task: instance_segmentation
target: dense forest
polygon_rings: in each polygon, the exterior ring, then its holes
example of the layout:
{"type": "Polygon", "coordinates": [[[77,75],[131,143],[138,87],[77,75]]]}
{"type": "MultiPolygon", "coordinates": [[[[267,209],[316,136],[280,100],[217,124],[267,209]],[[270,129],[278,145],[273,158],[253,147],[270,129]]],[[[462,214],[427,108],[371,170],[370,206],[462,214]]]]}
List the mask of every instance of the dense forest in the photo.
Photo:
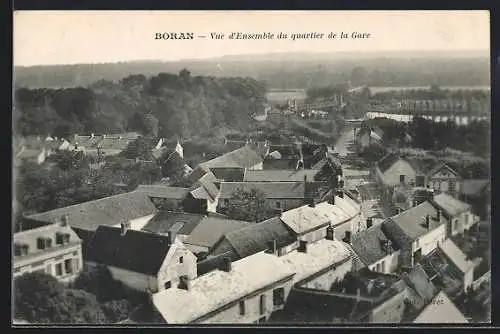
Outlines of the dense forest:
{"type": "Polygon", "coordinates": [[[126,76],[141,74],[148,76],[163,72],[176,73],[188,67],[195,75],[227,77],[251,77],[266,84],[269,88],[284,89],[298,88],[307,89],[314,86],[336,85],[351,80],[354,85],[367,84],[385,86],[408,85],[421,85],[426,86],[432,83],[445,86],[489,85],[490,79],[489,54],[443,53],[389,53],[337,54],[292,53],[246,56],[235,56],[201,60],[171,62],[153,61],[145,61],[99,64],[86,64],[47,66],[16,67],[14,71],[16,87],[50,87],[54,88],[84,86],[90,85],[98,80],[117,81],[126,76]]]}
{"type": "Polygon", "coordinates": [[[193,133],[202,136],[218,126],[226,126],[242,130],[248,129],[252,115],[262,112],[265,99],[265,87],[252,78],[224,78],[193,76],[185,68],[177,74],[161,73],[155,76],[131,75],[116,82],[101,80],[86,87],[52,89],[44,88],[37,89],[19,88],[15,90],[14,123],[16,132],[22,135],[51,135],[59,137],[67,137],[76,133],[118,133],[124,131],[138,131],[152,136],[189,138],[193,133]]]}

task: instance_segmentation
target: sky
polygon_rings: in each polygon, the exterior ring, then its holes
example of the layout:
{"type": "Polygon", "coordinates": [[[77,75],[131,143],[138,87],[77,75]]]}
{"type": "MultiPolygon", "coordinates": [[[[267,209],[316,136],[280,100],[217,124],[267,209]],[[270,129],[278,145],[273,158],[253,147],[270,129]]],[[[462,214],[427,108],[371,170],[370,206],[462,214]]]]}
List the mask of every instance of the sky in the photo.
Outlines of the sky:
{"type": "Polygon", "coordinates": [[[366,52],[371,51],[490,50],[489,11],[463,11],[222,11],[14,11],[13,38],[14,49],[13,60],[15,66],[24,66],[58,64],[99,63],[141,60],[174,60],[218,57],[226,55],[275,53],[280,52],[366,52]],[[211,32],[228,34],[232,32],[251,33],[280,33],[324,33],[326,38],[303,40],[232,40],[228,39],[216,40],[210,38],[211,32]],[[207,37],[191,40],[154,40],[155,33],[188,32],[207,37]],[[342,30],[350,36],[354,32],[371,34],[369,39],[326,39],[330,31],[339,35],[342,30]]]}

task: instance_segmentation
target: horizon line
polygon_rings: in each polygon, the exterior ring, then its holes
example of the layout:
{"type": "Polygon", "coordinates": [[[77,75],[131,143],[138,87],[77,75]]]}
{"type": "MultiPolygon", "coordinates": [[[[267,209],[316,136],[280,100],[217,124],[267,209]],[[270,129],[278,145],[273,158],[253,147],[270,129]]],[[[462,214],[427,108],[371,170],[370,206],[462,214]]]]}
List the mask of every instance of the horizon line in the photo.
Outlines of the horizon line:
{"type": "MultiPolygon", "coordinates": [[[[368,55],[373,54],[379,54],[386,53],[390,54],[399,53],[431,53],[435,52],[444,53],[462,52],[475,53],[488,53],[487,57],[491,57],[490,52],[492,51],[489,49],[440,49],[418,50],[413,49],[403,50],[399,49],[372,51],[357,51],[353,50],[345,51],[337,51],[333,52],[329,51],[318,51],[314,52],[304,51],[283,51],[260,53],[252,53],[230,54],[218,56],[214,56],[191,58],[184,58],[167,60],[157,59],[138,59],[122,60],[103,62],[81,62],[53,63],[22,65],[14,65],[13,68],[25,68],[45,66],[63,66],[86,65],[102,65],[128,63],[148,62],[169,63],[203,61],[207,61],[233,57],[253,57],[277,55],[298,54],[324,55],[333,54],[356,54],[360,59],[364,54],[368,55]]],[[[461,55],[452,56],[449,58],[460,58],[461,55]]],[[[344,59],[336,59],[340,61],[344,59]]],[[[477,56],[483,58],[483,56],[477,56]]]]}

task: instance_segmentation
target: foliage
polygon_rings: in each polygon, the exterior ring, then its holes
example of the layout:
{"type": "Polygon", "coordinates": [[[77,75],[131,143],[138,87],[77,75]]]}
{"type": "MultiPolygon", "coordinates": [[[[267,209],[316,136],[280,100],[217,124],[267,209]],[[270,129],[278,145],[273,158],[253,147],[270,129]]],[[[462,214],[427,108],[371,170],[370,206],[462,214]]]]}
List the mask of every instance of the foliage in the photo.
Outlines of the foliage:
{"type": "Polygon", "coordinates": [[[267,211],[265,204],[265,194],[261,191],[257,189],[243,190],[245,189],[238,189],[232,194],[230,202],[227,208],[227,215],[233,219],[254,222],[260,222],[272,216],[271,212],[267,211]]]}
{"type": "Polygon", "coordinates": [[[122,151],[120,155],[126,158],[131,159],[137,159],[135,158],[146,160],[152,160],[152,151],[154,143],[150,138],[140,137],[135,140],[129,143],[127,147],[122,151]]]}
{"type": "Polygon", "coordinates": [[[368,164],[372,165],[378,161],[382,158],[387,154],[387,151],[384,146],[379,145],[375,144],[371,144],[363,150],[360,154],[360,155],[368,164]]]}
{"type": "Polygon", "coordinates": [[[133,309],[132,304],[126,299],[122,299],[120,300],[114,300],[106,302],[102,306],[103,311],[107,318],[112,322],[117,322],[121,321],[126,320],[133,309]]]}
{"type": "Polygon", "coordinates": [[[15,317],[33,323],[105,323],[106,319],[96,298],[91,294],[82,290],[68,289],[54,277],[43,273],[27,273],[15,279],[14,284],[14,305],[15,317]]]}
{"type": "Polygon", "coordinates": [[[15,90],[15,106],[14,111],[15,129],[22,135],[49,134],[67,138],[75,133],[113,133],[131,130],[139,131],[149,137],[160,136],[170,138],[175,136],[187,138],[194,134],[204,135],[214,127],[224,125],[245,129],[251,126],[251,116],[257,113],[262,113],[265,100],[265,88],[256,80],[248,78],[221,78],[197,76],[193,78],[187,70],[181,70],[179,75],[163,73],[147,78],[143,75],[130,75],[115,83],[103,79],[86,87],[51,89],[44,88],[40,89],[19,88],[15,90]]]}

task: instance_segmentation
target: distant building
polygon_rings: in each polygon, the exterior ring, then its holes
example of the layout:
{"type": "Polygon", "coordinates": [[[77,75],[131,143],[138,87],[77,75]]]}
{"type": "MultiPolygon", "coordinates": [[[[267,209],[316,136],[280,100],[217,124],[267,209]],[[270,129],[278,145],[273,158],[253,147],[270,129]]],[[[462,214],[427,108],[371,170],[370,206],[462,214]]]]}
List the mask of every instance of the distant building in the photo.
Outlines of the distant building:
{"type": "Polygon", "coordinates": [[[74,280],[80,272],[83,265],[82,254],[82,241],[67,223],[66,217],[63,217],[62,221],[52,222],[51,224],[13,234],[13,276],[17,277],[25,273],[32,272],[42,272],[53,276],[63,282],[70,282],[74,280]]]}
{"type": "Polygon", "coordinates": [[[173,234],[163,235],[140,231],[129,230],[126,223],[120,227],[100,226],[96,231],[89,248],[87,262],[91,265],[96,264],[105,265],[110,271],[114,279],[118,280],[127,286],[139,291],[154,293],[177,286],[184,276],[193,278],[197,276],[196,267],[196,257],[179,241],[173,238],[173,234]]]}
{"type": "Polygon", "coordinates": [[[68,149],[74,151],[82,151],[85,155],[96,156],[112,156],[120,154],[124,150],[126,149],[129,144],[139,138],[141,135],[135,132],[129,132],[131,133],[112,134],[94,135],[93,133],[89,135],[77,135],[76,133],[70,142],[68,149]]]}
{"type": "Polygon", "coordinates": [[[159,210],[183,210],[183,204],[189,194],[190,190],[189,188],[175,187],[166,186],[162,185],[141,185],[136,189],[143,192],[150,198],[159,210]]]}
{"type": "Polygon", "coordinates": [[[205,171],[207,171],[211,168],[244,168],[250,170],[255,170],[262,169],[262,164],[263,160],[259,153],[246,146],[240,148],[222,155],[213,159],[199,164],[199,167],[205,171]]]}
{"type": "Polygon", "coordinates": [[[473,262],[467,259],[467,256],[455,245],[451,239],[447,239],[442,243],[438,246],[440,251],[449,259],[454,267],[459,271],[462,282],[463,290],[466,291],[472,286],[474,279],[474,268],[475,266],[473,262]]]}

